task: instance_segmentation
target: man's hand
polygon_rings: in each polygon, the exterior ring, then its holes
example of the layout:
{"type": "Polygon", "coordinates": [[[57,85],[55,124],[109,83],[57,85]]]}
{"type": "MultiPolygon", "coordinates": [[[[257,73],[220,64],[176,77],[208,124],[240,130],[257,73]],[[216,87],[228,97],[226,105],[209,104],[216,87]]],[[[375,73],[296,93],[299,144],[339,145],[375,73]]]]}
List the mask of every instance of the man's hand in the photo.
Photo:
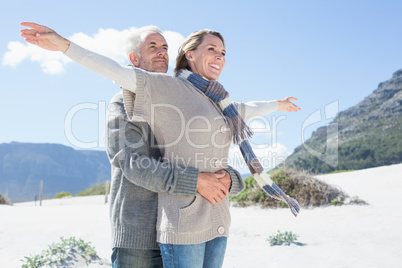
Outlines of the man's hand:
{"type": "Polygon", "coordinates": [[[220,171],[216,173],[199,173],[198,180],[197,189],[198,193],[208,200],[212,204],[218,203],[222,201],[228,194],[230,187],[226,187],[227,183],[225,178],[227,171],[220,171]]]}
{"type": "Polygon", "coordinates": [[[64,38],[58,34],[53,30],[45,26],[30,22],[21,22],[20,24],[23,26],[33,28],[31,29],[21,29],[21,36],[24,37],[25,41],[32,44],[36,45],[44,49],[52,51],[60,51],[65,54],[70,45],[70,41],[64,38]]]}
{"type": "Polygon", "coordinates": [[[231,177],[229,173],[225,170],[222,170],[218,171],[214,174],[223,174],[223,177],[220,177],[219,180],[230,190],[232,183],[231,177]]]}

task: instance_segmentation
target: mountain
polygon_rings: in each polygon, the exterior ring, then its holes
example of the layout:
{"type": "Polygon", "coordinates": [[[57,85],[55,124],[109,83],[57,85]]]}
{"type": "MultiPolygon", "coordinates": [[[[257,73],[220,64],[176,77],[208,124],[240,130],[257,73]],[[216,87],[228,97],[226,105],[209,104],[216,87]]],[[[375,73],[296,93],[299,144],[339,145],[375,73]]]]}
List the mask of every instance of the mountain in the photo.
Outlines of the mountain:
{"type": "Polygon", "coordinates": [[[46,198],[54,197],[56,193],[66,191],[74,194],[96,184],[110,179],[110,164],[105,151],[81,150],[77,150],[63,145],[55,144],[47,144],[21,143],[13,142],[11,143],[0,144],[0,194],[8,198],[11,202],[32,201],[39,195],[40,181],[43,180],[43,197],[46,198]]]}
{"type": "Polygon", "coordinates": [[[348,109],[337,114],[334,120],[326,126],[318,128],[305,143],[297,147],[293,153],[285,161],[285,166],[299,170],[306,170],[316,173],[324,173],[339,170],[353,170],[400,163],[402,162],[402,69],[393,74],[392,78],[379,84],[377,89],[358,104],[348,109]]]}

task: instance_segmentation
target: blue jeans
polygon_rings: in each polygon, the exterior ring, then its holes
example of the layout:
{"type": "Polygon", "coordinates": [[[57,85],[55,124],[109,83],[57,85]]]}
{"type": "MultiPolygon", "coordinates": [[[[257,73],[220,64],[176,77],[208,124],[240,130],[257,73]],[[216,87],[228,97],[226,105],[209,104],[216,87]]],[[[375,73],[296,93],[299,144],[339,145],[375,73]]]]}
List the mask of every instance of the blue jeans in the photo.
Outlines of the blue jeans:
{"type": "Polygon", "coordinates": [[[112,268],[159,268],[163,267],[161,255],[159,250],[134,249],[130,248],[113,248],[113,252],[111,257],[112,263],[112,268]]]}
{"type": "Polygon", "coordinates": [[[185,245],[163,244],[159,244],[161,251],[163,262],[163,268],[218,268],[222,267],[227,243],[227,237],[219,237],[205,243],[197,244],[185,245]]]}

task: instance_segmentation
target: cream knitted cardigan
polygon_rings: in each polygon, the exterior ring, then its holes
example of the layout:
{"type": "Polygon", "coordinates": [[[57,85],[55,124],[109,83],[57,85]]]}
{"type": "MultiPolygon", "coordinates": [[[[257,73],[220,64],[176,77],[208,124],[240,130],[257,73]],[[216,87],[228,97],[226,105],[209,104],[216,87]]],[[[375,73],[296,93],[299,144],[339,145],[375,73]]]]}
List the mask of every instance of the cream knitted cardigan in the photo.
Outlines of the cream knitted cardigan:
{"type": "MultiPolygon", "coordinates": [[[[138,104],[134,106],[140,110],[132,113],[145,121],[154,119],[161,120],[156,126],[150,122],[159,144],[163,146],[169,144],[177,138],[169,134],[177,130],[177,127],[168,127],[160,117],[151,117],[153,108],[157,105],[164,105],[168,104],[182,112],[165,117],[171,119],[170,123],[179,122],[173,118],[181,120],[180,116],[184,115],[185,119],[183,122],[185,126],[199,115],[203,115],[212,126],[206,136],[202,131],[206,129],[201,120],[186,130],[197,129],[200,133],[187,132],[187,136],[171,147],[162,148],[164,155],[164,160],[168,162],[180,161],[185,165],[193,166],[205,172],[214,172],[227,166],[227,158],[231,137],[230,132],[221,132],[215,130],[229,129],[219,109],[189,83],[180,80],[167,75],[148,73],[134,68],[124,67],[109,59],[84,49],[72,43],[65,54],[87,68],[111,79],[123,87],[136,92],[138,104]],[[192,142],[196,141],[196,145],[207,148],[192,149],[192,142]],[[183,94],[187,95],[183,102],[179,102],[183,94]],[[197,155],[201,155],[202,159],[198,162],[197,155]],[[214,142],[219,142],[218,146],[212,146],[214,142]]],[[[158,241],[164,243],[188,244],[205,242],[217,236],[227,236],[230,223],[229,205],[227,200],[215,205],[211,204],[199,195],[195,196],[179,197],[169,194],[162,194],[159,200],[158,219],[158,241]]],[[[243,106],[245,120],[255,115],[262,115],[277,109],[277,101],[272,102],[258,102],[243,106]]],[[[166,110],[158,115],[166,115],[166,110]]]]}

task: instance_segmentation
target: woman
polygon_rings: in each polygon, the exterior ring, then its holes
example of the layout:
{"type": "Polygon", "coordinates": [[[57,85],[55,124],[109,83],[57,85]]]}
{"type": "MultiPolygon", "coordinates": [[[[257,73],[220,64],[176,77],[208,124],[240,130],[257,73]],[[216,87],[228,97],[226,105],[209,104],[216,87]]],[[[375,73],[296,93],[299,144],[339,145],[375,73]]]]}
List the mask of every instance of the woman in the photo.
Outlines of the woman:
{"type": "MultiPolygon", "coordinates": [[[[109,59],[84,49],[62,37],[49,28],[31,23],[21,23],[34,29],[22,30],[22,35],[28,42],[49,50],[60,51],[75,61],[92,70],[113,80],[124,88],[124,98],[126,111],[130,119],[146,121],[151,127],[166,162],[195,167],[202,172],[215,172],[227,167],[227,157],[233,134],[232,129],[238,129],[239,138],[248,132],[241,120],[231,120],[224,114],[223,108],[197,87],[207,81],[214,81],[218,79],[225,64],[225,45],[223,37],[217,32],[208,30],[197,31],[189,36],[183,44],[177,60],[176,77],[162,74],[149,73],[135,68],[124,67],[109,59]],[[131,94],[136,93],[135,101],[131,94]]],[[[157,240],[160,244],[164,267],[222,267],[230,222],[229,203],[227,197],[220,203],[209,202],[200,195],[177,196],[167,193],[160,193],[158,203],[157,240]]],[[[260,105],[253,108],[243,104],[236,104],[237,108],[242,111],[246,120],[255,115],[266,114],[277,108],[270,105],[260,105]]],[[[299,108],[294,105],[295,112],[299,108]]]]}

